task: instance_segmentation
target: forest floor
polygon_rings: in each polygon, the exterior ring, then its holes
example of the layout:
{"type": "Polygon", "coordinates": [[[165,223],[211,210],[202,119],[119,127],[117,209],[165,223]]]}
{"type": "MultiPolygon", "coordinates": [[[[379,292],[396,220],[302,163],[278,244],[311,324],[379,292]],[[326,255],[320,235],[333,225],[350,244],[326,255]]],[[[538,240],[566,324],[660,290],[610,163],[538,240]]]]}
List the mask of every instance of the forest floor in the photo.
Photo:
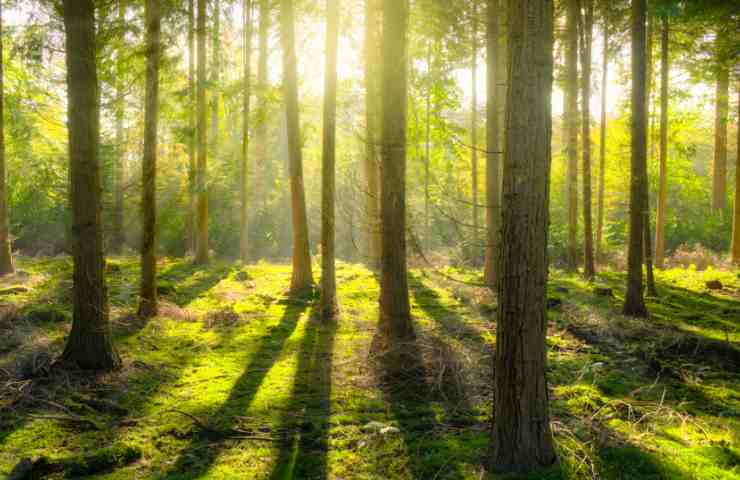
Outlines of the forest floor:
{"type": "MultiPolygon", "coordinates": [[[[457,479],[510,478],[484,475],[482,465],[489,443],[492,350],[495,343],[495,299],[486,289],[470,285],[480,281],[479,270],[411,271],[411,298],[418,338],[414,347],[424,368],[410,373],[407,382],[383,383],[382,362],[369,352],[376,329],[378,287],[375,275],[360,265],[340,263],[337,270],[341,316],[336,324],[324,324],[316,317],[315,297],[290,297],[284,293],[290,277],[290,266],[261,263],[245,267],[219,261],[200,271],[185,260],[164,259],[160,265],[161,315],[145,323],[134,316],[139,272],[136,258],[109,258],[108,278],[115,342],[125,362],[122,371],[94,376],[49,370],[50,361],[59,354],[70,325],[71,259],[18,259],[19,273],[0,282],[0,476],[48,478],[165,479],[189,478],[352,479],[457,479]]],[[[553,270],[550,283],[549,374],[552,424],[562,467],[529,478],[552,479],[740,479],[740,279],[737,272],[676,269],[658,272],[659,298],[649,298],[650,320],[634,320],[619,315],[625,276],[605,271],[593,285],[576,276],[553,270]],[[722,290],[708,290],[705,281],[720,280],[722,290]]]]}

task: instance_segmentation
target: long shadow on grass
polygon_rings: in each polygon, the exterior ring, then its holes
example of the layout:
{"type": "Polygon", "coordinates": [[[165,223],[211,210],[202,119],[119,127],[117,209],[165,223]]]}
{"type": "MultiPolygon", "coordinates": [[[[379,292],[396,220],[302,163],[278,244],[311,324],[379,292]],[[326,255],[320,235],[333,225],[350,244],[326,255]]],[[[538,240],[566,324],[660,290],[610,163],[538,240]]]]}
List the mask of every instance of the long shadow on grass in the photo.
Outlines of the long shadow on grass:
{"type": "Polygon", "coordinates": [[[337,325],[333,322],[322,322],[316,313],[312,311],[310,324],[308,326],[298,354],[298,364],[294,380],[292,397],[286,409],[281,428],[290,433],[281,448],[270,478],[274,480],[291,479],[327,479],[332,380],[333,351],[337,325]]]}
{"type": "MultiPolygon", "coordinates": [[[[210,417],[214,420],[209,423],[219,429],[226,430],[235,427],[238,416],[243,415],[255,397],[270,369],[278,360],[285,344],[296,328],[300,317],[309,305],[304,298],[289,299],[284,313],[278,325],[272,329],[268,335],[264,337],[256,351],[251,355],[243,373],[236,382],[227,399],[210,417]]],[[[224,439],[211,439],[206,431],[201,434],[195,434],[188,446],[181,452],[172,468],[160,478],[196,478],[207,473],[226,447],[224,439]]]]}
{"type": "Polygon", "coordinates": [[[159,276],[159,285],[170,285],[174,288],[175,294],[163,294],[165,298],[173,298],[176,304],[182,307],[187,305],[215,286],[229,274],[231,270],[230,265],[220,264],[216,264],[206,269],[187,261],[179,261],[162,271],[159,276]]]}

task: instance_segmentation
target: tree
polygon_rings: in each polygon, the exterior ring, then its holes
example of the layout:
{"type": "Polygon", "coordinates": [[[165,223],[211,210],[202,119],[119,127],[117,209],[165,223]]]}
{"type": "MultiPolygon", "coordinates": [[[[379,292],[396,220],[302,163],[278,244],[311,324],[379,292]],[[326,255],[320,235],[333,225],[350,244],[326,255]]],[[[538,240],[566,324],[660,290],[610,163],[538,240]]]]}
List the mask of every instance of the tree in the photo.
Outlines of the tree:
{"type": "Polygon", "coordinates": [[[733,209],[733,227],[731,253],[732,262],[736,265],[740,265],[740,81],[738,81],[738,114],[736,159],[735,176],[735,197],[733,209]]]}
{"type": "Polygon", "coordinates": [[[575,271],[578,265],[577,244],[578,218],[578,145],[578,54],[578,35],[577,28],[579,12],[578,7],[578,0],[567,0],[566,9],[566,25],[564,118],[566,141],[567,170],[566,175],[568,215],[568,228],[567,265],[569,269],[575,271]]]}
{"type": "Polygon", "coordinates": [[[603,15],[603,26],[602,74],[601,89],[601,110],[600,133],[600,145],[599,168],[597,203],[597,218],[596,237],[595,256],[597,261],[601,260],[601,250],[603,242],[604,209],[605,193],[606,142],[606,129],[607,119],[606,108],[607,104],[608,58],[609,22],[607,17],[608,5],[608,0],[602,3],[604,8],[603,15]]]}
{"type": "Polygon", "coordinates": [[[591,137],[590,130],[591,116],[590,109],[591,87],[591,62],[593,27],[593,0],[583,0],[585,10],[584,15],[582,43],[581,51],[582,56],[582,135],[583,195],[584,247],[584,276],[588,279],[593,279],[595,272],[592,217],[591,155],[591,137]]]}
{"type": "Polygon", "coordinates": [[[644,302],[642,266],[643,262],[645,231],[644,221],[647,208],[646,193],[647,174],[646,159],[647,154],[646,129],[646,35],[645,27],[646,15],[646,0],[633,0],[631,10],[632,65],[631,122],[631,170],[630,193],[630,226],[629,231],[627,288],[623,310],[626,315],[641,317],[647,316],[647,310],[644,302]]]}
{"type": "Polygon", "coordinates": [[[14,272],[14,268],[9,237],[8,204],[8,197],[6,183],[5,139],[4,134],[4,98],[3,65],[2,20],[2,3],[0,0],[0,275],[6,275],[14,272]]]}
{"type": "Polygon", "coordinates": [[[495,368],[492,466],[495,470],[525,472],[550,466],[557,462],[549,420],[546,374],[546,343],[547,315],[546,311],[548,266],[547,245],[549,217],[549,180],[551,160],[551,97],[553,73],[553,2],[549,0],[508,0],[509,55],[509,77],[507,123],[504,162],[502,214],[502,232],[495,368]]]}
{"type": "Polygon", "coordinates": [[[197,243],[196,224],[197,198],[196,171],[197,173],[196,156],[196,97],[195,74],[195,21],[194,0],[188,0],[188,121],[189,133],[187,145],[189,165],[188,172],[189,202],[186,220],[186,224],[187,236],[186,235],[187,249],[195,253],[197,243]]]}
{"type": "Polygon", "coordinates": [[[323,117],[322,186],[321,228],[322,260],[320,304],[322,318],[328,319],[334,316],[336,309],[335,246],[335,181],[336,125],[337,72],[338,26],[338,0],[327,0],[327,22],[325,79],[323,117]]]}
{"type": "Polygon", "coordinates": [[[382,234],[381,255],[382,262],[380,288],[380,336],[391,347],[415,337],[410,311],[406,259],[406,225],[405,221],[406,209],[405,189],[406,155],[407,58],[408,52],[407,26],[408,12],[408,0],[383,0],[382,58],[384,59],[382,71],[382,127],[381,204],[382,234]]]}
{"type": "Polygon", "coordinates": [[[157,268],[156,260],[157,238],[157,215],[156,194],[159,94],[160,32],[161,14],[159,0],[147,0],[145,6],[146,36],[146,82],[145,105],[145,124],[142,169],[143,192],[142,201],[141,281],[140,300],[138,312],[141,317],[150,317],[158,314],[156,278],[157,268]]]}
{"type": "MultiPolygon", "coordinates": [[[[113,219],[111,242],[111,252],[120,253],[125,243],[124,222],[124,164],[126,148],[125,143],[124,128],[125,106],[124,81],[123,82],[124,68],[123,62],[125,39],[125,32],[122,36],[116,55],[116,69],[117,77],[115,83],[116,92],[115,111],[115,131],[116,153],[114,163],[114,194],[113,219]]],[[[125,21],[125,6],[123,0],[118,0],[118,21],[122,26],[125,21]]]]}
{"type": "Polygon", "coordinates": [[[254,198],[262,200],[264,209],[266,205],[267,194],[265,188],[266,152],[267,138],[267,124],[266,120],[267,114],[268,64],[268,59],[270,20],[270,4],[268,0],[259,0],[259,31],[257,87],[257,118],[255,128],[255,173],[254,198]]]}
{"type": "Polygon", "coordinates": [[[497,280],[496,261],[496,256],[498,252],[499,218],[499,199],[500,195],[499,184],[499,148],[499,97],[496,90],[497,82],[500,76],[498,69],[499,55],[498,23],[501,13],[497,11],[497,0],[488,0],[487,9],[487,105],[486,131],[487,137],[486,174],[486,243],[484,265],[484,281],[490,287],[495,289],[497,280]]]}
{"type": "Polygon", "coordinates": [[[293,0],[281,0],[280,23],[283,54],[283,85],[286,109],[290,180],[292,224],[293,236],[292,274],[290,290],[295,293],[312,287],[312,270],[309,246],[308,227],[303,179],[303,172],[299,117],[294,24],[295,20],[293,0]]]}
{"type": "Polygon", "coordinates": [[[197,0],[197,24],[196,28],[197,44],[197,50],[196,125],[197,162],[196,175],[197,210],[196,219],[197,237],[196,241],[195,264],[208,264],[209,259],[208,218],[208,198],[206,177],[207,173],[206,122],[206,73],[205,69],[206,57],[206,0],[197,0]]]}
{"type": "Polygon", "coordinates": [[[95,27],[95,8],[93,0],[64,0],[62,5],[66,39],[65,47],[67,71],[69,156],[70,162],[73,256],[74,263],[73,280],[73,318],[71,330],[60,362],[83,369],[98,370],[113,370],[122,364],[112,342],[105,271],[101,214],[101,192],[99,154],[99,117],[95,27]]]}
{"type": "Polygon", "coordinates": [[[472,24],[471,33],[472,52],[471,59],[471,72],[472,94],[471,117],[471,164],[472,214],[472,227],[473,231],[472,250],[472,258],[474,263],[478,265],[479,257],[479,222],[478,199],[478,136],[477,85],[478,27],[478,15],[477,0],[472,0],[471,5],[471,20],[472,24]]]}
{"type": "Polygon", "coordinates": [[[250,84],[251,70],[252,26],[252,0],[244,0],[243,5],[244,37],[243,70],[243,97],[242,144],[240,170],[240,257],[243,265],[248,263],[248,165],[249,141],[249,123],[251,88],[250,84]]]}
{"type": "Polygon", "coordinates": [[[212,50],[211,57],[211,79],[212,91],[210,100],[211,102],[211,135],[209,139],[214,153],[219,141],[219,111],[220,105],[219,84],[221,80],[221,6],[220,0],[212,0],[213,29],[211,33],[212,50]]]}
{"type": "Polygon", "coordinates": [[[659,160],[659,189],[657,201],[656,219],[655,262],[657,268],[664,268],[665,244],[665,223],[667,203],[667,153],[668,131],[668,106],[669,42],[669,28],[668,19],[664,16],[662,20],[661,43],[661,79],[660,102],[661,106],[659,160]]]}
{"type": "Polygon", "coordinates": [[[712,171],[713,183],[713,189],[712,208],[715,210],[721,210],[726,207],[727,189],[726,183],[727,169],[727,135],[729,87],[729,70],[726,64],[720,63],[717,67],[716,91],[715,104],[715,124],[714,159],[712,171]]]}
{"type": "Polygon", "coordinates": [[[380,151],[378,147],[380,142],[381,120],[379,87],[380,45],[378,33],[380,17],[379,10],[379,0],[366,0],[365,51],[366,125],[366,150],[363,165],[366,182],[365,202],[366,222],[368,231],[367,242],[367,260],[370,268],[376,269],[380,268],[381,250],[380,191],[380,151]]]}

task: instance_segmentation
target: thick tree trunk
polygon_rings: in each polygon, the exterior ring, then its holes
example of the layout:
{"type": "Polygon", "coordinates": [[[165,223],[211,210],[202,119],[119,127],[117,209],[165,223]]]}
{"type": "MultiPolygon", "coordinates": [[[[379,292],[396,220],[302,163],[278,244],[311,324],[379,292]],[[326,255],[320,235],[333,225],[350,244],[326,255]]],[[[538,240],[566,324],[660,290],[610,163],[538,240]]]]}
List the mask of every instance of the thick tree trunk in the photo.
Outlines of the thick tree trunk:
{"type": "Polygon", "coordinates": [[[737,132],[736,155],[735,178],[735,197],[733,211],[733,227],[731,251],[731,257],[733,265],[740,265],[740,80],[738,83],[738,117],[737,132]]]}
{"type": "Polygon", "coordinates": [[[74,265],[73,280],[73,324],[60,361],[83,369],[108,370],[120,367],[121,361],[112,343],[106,282],[101,215],[101,194],[99,154],[99,116],[95,34],[95,8],[93,0],[63,0],[63,16],[66,34],[66,51],[68,102],[68,122],[72,213],[73,221],[72,232],[74,265]]]}
{"type": "Polygon", "coordinates": [[[408,12],[408,0],[383,0],[383,23],[382,50],[383,66],[381,91],[383,111],[381,181],[382,257],[380,305],[380,334],[388,347],[395,348],[397,344],[414,338],[415,334],[411,318],[408,293],[406,255],[406,209],[405,186],[406,160],[406,129],[408,46],[407,30],[408,12]]]}
{"type": "Polygon", "coordinates": [[[6,183],[6,167],[5,150],[4,127],[4,74],[2,32],[2,6],[0,1],[0,275],[6,275],[14,272],[14,268],[9,237],[8,198],[6,183]]]}
{"type": "Polygon", "coordinates": [[[382,227],[380,219],[380,144],[381,120],[379,87],[380,71],[380,41],[378,32],[380,28],[380,9],[379,0],[366,0],[365,51],[366,121],[366,150],[363,165],[366,182],[365,203],[367,234],[367,262],[371,269],[376,270],[380,268],[381,250],[381,237],[382,227]]]}
{"type": "Polygon", "coordinates": [[[197,0],[197,88],[197,106],[196,110],[197,122],[197,169],[196,174],[197,214],[196,218],[197,228],[197,234],[195,258],[195,263],[202,265],[207,264],[209,260],[208,215],[207,166],[207,137],[206,126],[207,122],[206,103],[206,0],[197,0]]]}
{"type": "Polygon", "coordinates": [[[631,130],[631,172],[630,195],[630,227],[629,232],[627,289],[623,311],[626,315],[645,317],[647,313],[643,295],[643,276],[642,269],[644,250],[645,228],[645,213],[648,208],[645,195],[647,178],[646,157],[646,57],[646,33],[645,29],[646,11],[646,0],[633,0],[631,12],[632,62],[632,84],[631,107],[632,111],[631,130]]]}
{"type": "MultiPolygon", "coordinates": [[[[115,131],[116,151],[113,168],[114,193],[113,220],[110,250],[115,253],[120,253],[125,243],[124,220],[124,161],[126,152],[124,130],[125,102],[123,87],[123,62],[124,48],[122,44],[117,52],[116,66],[117,76],[115,83],[116,92],[115,109],[115,131]]],[[[117,11],[119,23],[123,24],[125,20],[125,7],[122,0],[118,0],[117,11]]]]}
{"type": "Polygon", "coordinates": [[[242,264],[246,265],[248,261],[248,172],[249,146],[249,124],[251,89],[251,62],[252,40],[252,0],[243,0],[244,37],[243,78],[242,92],[243,98],[242,143],[240,170],[240,257],[242,264]]]}
{"type": "Polygon", "coordinates": [[[254,184],[255,192],[253,198],[258,199],[262,202],[262,209],[266,211],[268,195],[266,189],[267,161],[266,157],[267,143],[267,113],[268,67],[269,33],[271,20],[269,0],[259,0],[259,34],[258,57],[257,90],[257,118],[255,128],[255,167],[254,184]]]}
{"type": "Polygon", "coordinates": [[[656,221],[655,262],[657,268],[664,268],[665,246],[665,223],[667,203],[667,148],[668,126],[668,90],[669,58],[668,54],[669,44],[669,27],[667,18],[662,18],[661,45],[661,84],[660,101],[661,107],[660,130],[659,165],[659,189],[657,201],[656,221]]]}
{"type": "Polygon", "coordinates": [[[186,250],[189,252],[195,252],[196,246],[196,210],[197,206],[196,199],[196,123],[195,119],[196,115],[195,61],[195,21],[194,0],[188,0],[188,97],[188,123],[189,129],[188,146],[188,185],[189,189],[188,208],[186,220],[186,250]]]}
{"type": "Polygon", "coordinates": [[[305,198],[300,131],[296,62],[294,22],[295,20],[293,0],[281,0],[280,24],[283,53],[283,82],[287,119],[287,128],[290,178],[293,243],[291,291],[296,292],[312,288],[312,270],[309,246],[308,227],[305,198]]]}
{"type": "Polygon", "coordinates": [[[472,258],[474,266],[478,264],[480,258],[479,247],[479,219],[478,196],[478,115],[477,104],[478,100],[477,89],[477,65],[478,47],[477,43],[478,29],[478,15],[477,0],[472,0],[472,14],[471,12],[472,31],[471,40],[472,44],[471,67],[472,98],[471,113],[471,180],[472,202],[472,224],[473,228],[472,243],[472,258]]]}
{"type": "Polygon", "coordinates": [[[486,173],[486,242],[484,266],[484,281],[491,288],[495,288],[497,280],[497,270],[496,263],[498,251],[499,221],[499,199],[500,195],[499,186],[499,150],[499,99],[496,82],[498,77],[499,50],[498,27],[500,13],[497,9],[498,0],[488,0],[487,5],[487,89],[486,132],[487,136],[486,173]]]}
{"type": "Polygon", "coordinates": [[[591,63],[593,28],[593,0],[582,0],[585,8],[583,25],[584,29],[582,51],[582,137],[583,199],[584,245],[584,277],[590,280],[595,276],[595,267],[593,237],[592,206],[591,159],[591,132],[590,128],[591,118],[590,106],[591,90],[591,63]]]}
{"type": "Polygon", "coordinates": [[[725,66],[720,66],[717,77],[716,90],[715,127],[715,140],[713,170],[713,194],[712,209],[719,210],[726,208],[727,186],[726,188],[727,166],[727,136],[729,85],[729,69],[725,66]]]}
{"type": "Polygon", "coordinates": [[[604,209],[605,201],[605,177],[606,155],[606,133],[607,115],[606,108],[607,104],[608,72],[608,20],[605,20],[603,27],[603,48],[601,94],[601,113],[600,136],[600,148],[599,171],[598,186],[596,244],[595,253],[596,261],[601,261],[602,257],[603,235],[604,219],[605,213],[604,209]]]}
{"type": "Polygon", "coordinates": [[[338,28],[338,0],[327,0],[327,22],[325,80],[323,114],[322,189],[321,227],[322,261],[320,303],[320,310],[323,319],[329,319],[333,317],[336,311],[335,240],[335,179],[337,70],[338,28]]]}
{"type": "Polygon", "coordinates": [[[142,200],[141,282],[140,291],[140,300],[138,312],[141,317],[149,317],[157,315],[158,311],[156,282],[157,218],[156,191],[158,131],[160,39],[160,25],[161,21],[160,0],[147,0],[145,6],[146,30],[146,78],[144,146],[142,166],[143,193],[142,200]]]}
{"type": "Polygon", "coordinates": [[[549,216],[549,180],[551,160],[551,96],[553,76],[553,2],[549,0],[508,0],[509,49],[508,62],[510,83],[508,91],[507,132],[503,179],[502,234],[495,367],[492,467],[499,471],[526,472],[548,467],[557,462],[549,421],[548,394],[546,376],[546,289],[548,274],[547,244],[549,216]]]}
{"type": "Polygon", "coordinates": [[[573,271],[577,270],[578,264],[577,244],[578,222],[578,88],[578,36],[577,27],[579,14],[578,0],[567,0],[566,9],[566,38],[564,114],[564,125],[565,129],[567,162],[566,179],[568,218],[567,268],[573,271]]]}

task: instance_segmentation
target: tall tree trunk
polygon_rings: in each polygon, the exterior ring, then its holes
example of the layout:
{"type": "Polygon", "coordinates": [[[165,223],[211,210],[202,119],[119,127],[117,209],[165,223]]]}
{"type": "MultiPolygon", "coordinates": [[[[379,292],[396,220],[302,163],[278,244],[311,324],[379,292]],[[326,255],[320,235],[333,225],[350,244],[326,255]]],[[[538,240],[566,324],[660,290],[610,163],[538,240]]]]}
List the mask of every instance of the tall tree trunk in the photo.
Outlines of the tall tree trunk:
{"type": "Polygon", "coordinates": [[[729,85],[729,71],[727,66],[720,66],[717,76],[716,91],[715,128],[715,140],[713,170],[713,194],[712,209],[719,210],[726,208],[727,186],[726,188],[727,165],[727,136],[729,85]]]}
{"type": "Polygon", "coordinates": [[[382,155],[381,178],[382,258],[380,304],[380,334],[389,347],[395,347],[397,343],[407,341],[415,336],[410,313],[407,278],[406,251],[406,200],[405,195],[407,88],[408,48],[407,28],[408,14],[408,0],[383,0],[382,57],[384,61],[382,75],[382,155]]]}
{"type": "Polygon", "coordinates": [[[664,17],[662,21],[661,44],[661,84],[660,101],[661,107],[660,130],[659,167],[659,189],[657,202],[656,221],[655,262],[657,268],[664,268],[665,244],[665,223],[667,203],[667,148],[668,126],[668,90],[669,58],[668,54],[669,44],[669,29],[668,20],[664,17]]]}
{"type": "Polygon", "coordinates": [[[304,185],[300,131],[294,23],[295,19],[293,0],[281,0],[280,24],[283,53],[283,81],[287,120],[287,129],[289,156],[293,243],[291,291],[296,292],[312,288],[312,270],[309,246],[308,229],[304,185]]]}
{"type": "Polygon", "coordinates": [[[156,193],[159,93],[160,31],[161,16],[160,7],[160,0],[146,0],[145,8],[146,28],[146,77],[144,145],[142,167],[143,192],[142,203],[141,279],[139,313],[140,317],[150,317],[158,314],[156,279],[157,267],[156,262],[157,236],[157,216],[156,193]]]}
{"type": "Polygon", "coordinates": [[[101,192],[99,154],[99,122],[98,85],[96,64],[95,9],[93,0],[63,0],[63,14],[66,36],[66,51],[68,102],[68,125],[71,189],[73,256],[74,261],[73,284],[73,323],[61,360],[82,369],[109,370],[120,367],[121,361],[112,343],[106,282],[101,215],[101,192]]]}
{"type": "Polygon", "coordinates": [[[655,285],[653,267],[653,263],[650,208],[649,207],[649,181],[647,171],[647,163],[652,160],[652,148],[654,143],[651,136],[653,121],[651,110],[652,104],[651,102],[653,90],[653,26],[654,22],[652,13],[648,11],[647,16],[646,61],[646,92],[645,99],[646,105],[645,109],[646,121],[646,155],[645,180],[642,187],[644,190],[643,194],[645,207],[644,212],[643,229],[644,227],[643,239],[644,259],[646,270],[646,277],[647,295],[655,297],[658,295],[655,285]]]}
{"type": "Polygon", "coordinates": [[[500,195],[499,184],[499,149],[499,99],[496,82],[499,75],[498,68],[499,58],[499,37],[498,27],[500,12],[496,10],[498,0],[487,0],[487,70],[486,75],[487,83],[486,136],[487,134],[486,175],[486,242],[484,266],[484,281],[491,288],[495,288],[497,280],[496,257],[498,252],[499,218],[499,199],[500,195]]]}
{"type": "Polygon", "coordinates": [[[426,91],[425,120],[425,147],[424,170],[424,245],[428,247],[431,245],[430,210],[430,173],[431,151],[431,104],[433,75],[432,68],[432,45],[430,41],[427,46],[427,65],[428,83],[426,91]]]}
{"type": "Polygon", "coordinates": [[[479,220],[478,197],[478,134],[477,129],[478,125],[477,96],[477,65],[478,47],[477,43],[478,29],[478,17],[477,0],[473,0],[471,5],[472,11],[471,17],[472,26],[471,37],[472,45],[471,68],[472,95],[471,116],[471,166],[472,214],[473,235],[472,236],[472,259],[474,264],[477,265],[480,257],[479,250],[479,220]]]}
{"type": "Polygon", "coordinates": [[[592,206],[591,161],[591,132],[590,128],[591,118],[590,106],[591,90],[591,67],[593,24],[593,0],[582,0],[585,8],[583,25],[584,29],[582,51],[582,128],[583,196],[584,246],[584,277],[591,280],[595,275],[595,267],[593,237],[592,206]]]}
{"type": "Polygon", "coordinates": [[[597,261],[601,261],[602,256],[604,219],[605,213],[604,209],[605,203],[605,178],[606,156],[606,137],[607,115],[606,109],[607,105],[608,71],[608,19],[605,19],[603,27],[603,48],[601,94],[601,109],[600,142],[599,177],[598,179],[597,220],[595,256],[597,261]]]}
{"type": "Polygon", "coordinates": [[[267,113],[268,67],[269,33],[271,20],[270,15],[270,5],[269,0],[259,0],[259,44],[258,48],[257,99],[257,119],[255,127],[255,190],[254,199],[261,199],[263,211],[267,209],[267,195],[266,189],[267,161],[266,157],[267,143],[267,113]]]}
{"type": "Polygon", "coordinates": [[[646,35],[645,27],[646,15],[646,0],[633,0],[631,11],[632,65],[632,84],[631,107],[632,111],[631,132],[630,223],[628,253],[628,267],[627,288],[623,311],[625,315],[644,317],[648,315],[643,296],[643,276],[642,269],[644,250],[645,228],[645,212],[648,208],[645,195],[647,178],[646,157],[647,152],[646,135],[646,35]]]}
{"type": "Polygon", "coordinates": [[[211,36],[212,47],[211,62],[211,96],[210,100],[211,104],[211,132],[210,141],[214,157],[219,146],[219,119],[220,97],[221,51],[221,4],[220,0],[212,0],[213,8],[212,12],[213,22],[213,30],[211,36]]]}
{"type": "Polygon", "coordinates": [[[367,240],[367,262],[371,269],[376,270],[380,268],[381,256],[381,235],[382,227],[380,219],[380,141],[381,121],[379,83],[380,77],[380,41],[378,32],[380,27],[380,0],[366,0],[365,51],[366,123],[366,150],[363,164],[366,183],[365,201],[366,221],[368,231],[367,240]]]}
{"type": "Polygon", "coordinates": [[[195,258],[195,264],[208,264],[209,258],[208,215],[207,168],[207,137],[206,126],[207,122],[206,105],[206,0],[197,0],[197,93],[197,106],[196,110],[197,122],[197,162],[196,181],[197,203],[197,234],[195,258]]]}
{"type": "MultiPolygon", "coordinates": [[[[125,102],[123,87],[123,62],[124,48],[122,42],[117,52],[116,64],[117,76],[115,83],[116,94],[115,107],[115,131],[116,151],[113,168],[114,192],[113,221],[111,240],[111,251],[120,254],[125,243],[124,222],[124,162],[126,149],[125,144],[124,130],[125,102]]],[[[122,26],[125,21],[125,7],[122,0],[118,0],[117,11],[118,21],[122,26]]]]}
{"type": "Polygon", "coordinates": [[[333,317],[336,311],[335,245],[335,180],[336,126],[337,70],[338,26],[338,0],[327,0],[327,23],[326,46],[325,80],[323,114],[322,189],[321,228],[322,260],[320,306],[322,318],[329,319],[333,317]]]}
{"type": "Polygon", "coordinates": [[[492,467],[499,471],[526,472],[548,467],[557,462],[549,420],[548,395],[546,376],[546,289],[548,274],[547,244],[549,216],[549,181],[551,161],[551,100],[553,69],[553,2],[549,0],[508,0],[509,50],[509,76],[506,149],[504,160],[500,278],[498,289],[499,302],[496,339],[492,467]]]}
{"type": "Polygon", "coordinates": [[[578,0],[567,0],[566,9],[566,40],[564,114],[564,123],[566,139],[566,145],[567,167],[566,174],[568,217],[568,227],[567,268],[575,272],[578,266],[577,242],[578,222],[578,87],[578,34],[577,29],[579,15],[578,0]]]}
{"type": "Polygon", "coordinates": [[[2,2],[0,2],[0,275],[6,275],[14,272],[14,268],[9,237],[8,202],[8,197],[6,183],[6,169],[5,150],[4,127],[4,76],[2,30],[2,2]]]}
{"type": "Polygon", "coordinates": [[[251,96],[251,76],[252,26],[252,0],[243,0],[244,53],[243,62],[243,93],[242,146],[240,172],[240,256],[242,264],[246,265],[248,261],[248,184],[249,134],[250,100],[251,96]]]}
{"type": "Polygon", "coordinates": [[[196,106],[195,71],[195,23],[194,0],[188,0],[188,104],[188,124],[189,128],[188,147],[188,169],[189,202],[186,221],[187,225],[186,249],[190,252],[195,252],[196,246],[196,172],[197,168],[196,163],[196,125],[195,118],[196,106]]]}
{"type": "Polygon", "coordinates": [[[735,197],[733,211],[733,227],[731,251],[731,257],[733,265],[740,265],[740,80],[738,83],[738,117],[737,132],[736,155],[735,180],[735,197]]]}

